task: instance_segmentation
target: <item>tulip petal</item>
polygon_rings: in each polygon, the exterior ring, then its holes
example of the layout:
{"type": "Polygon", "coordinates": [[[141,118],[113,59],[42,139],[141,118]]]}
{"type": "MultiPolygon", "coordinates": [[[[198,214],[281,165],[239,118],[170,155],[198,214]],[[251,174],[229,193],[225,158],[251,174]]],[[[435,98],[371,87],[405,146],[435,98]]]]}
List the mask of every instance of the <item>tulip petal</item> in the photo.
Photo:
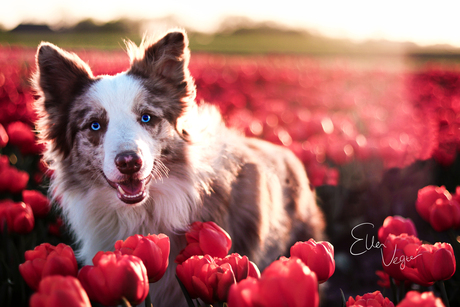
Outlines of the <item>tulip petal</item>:
{"type": "Polygon", "coordinates": [[[205,303],[212,304],[213,302],[212,293],[210,293],[210,290],[201,279],[195,276],[191,276],[191,283],[193,287],[195,293],[197,293],[197,296],[201,298],[205,303]]]}
{"type": "Polygon", "coordinates": [[[226,256],[228,252],[227,236],[221,232],[213,228],[203,228],[199,234],[199,239],[200,247],[204,254],[209,254],[213,256],[222,258],[226,256]]]}
{"type": "Polygon", "coordinates": [[[434,280],[446,280],[452,277],[455,272],[456,268],[455,258],[451,252],[443,248],[441,248],[434,253],[433,266],[431,270],[434,280]]]}

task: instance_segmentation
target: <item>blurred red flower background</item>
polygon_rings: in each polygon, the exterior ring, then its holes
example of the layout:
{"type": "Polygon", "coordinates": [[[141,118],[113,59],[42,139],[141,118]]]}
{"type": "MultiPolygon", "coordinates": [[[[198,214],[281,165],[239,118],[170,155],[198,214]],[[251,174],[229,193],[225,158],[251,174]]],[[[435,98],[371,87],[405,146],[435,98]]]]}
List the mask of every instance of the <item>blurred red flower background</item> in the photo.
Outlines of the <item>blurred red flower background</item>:
{"type": "MultiPolygon", "coordinates": [[[[391,306],[380,293],[375,293],[378,277],[374,271],[382,269],[382,258],[378,249],[369,249],[364,256],[351,256],[350,247],[353,241],[349,230],[361,222],[373,223],[376,238],[379,225],[385,224],[377,237],[383,242],[394,240],[409,243],[411,250],[398,246],[397,255],[423,252],[424,256],[411,263],[412,280],[400,272],[396,266],[387,266],[387,273],[402,281],[418,280],[428,285],[439,279],[449,278],[455,269],[452,247],[422,244],[418,237],[430,242],[449,241],[447,230],[460,227],[460,194],[455,190],[460,183],[460,159],[456,158],[460,145],[460,69],[452,65],[431,65],[403,68],[381,64],[360,65],[352,58],[327,59],[288,55],[242,56],[192,53],[190,72],[197,82],[197,100],[217,104],[229,125],[242,130],[246,135],[262,138],[290,148],[303,162],[327,219],[327,235],[334,248],[321,247],[322,253],[336,259],[322,272],[316,273],[312,265],[305,276],[293,276],[310,286],[330,277],[326,302],[337,305],[341,298],[340,289],[351,297],[346,304],[351,305],[361,300],[375,299],[383,306],[391,306]],[[444,263],[443,267],[432,266],[440,258],[444,263]],[[426,269],[420,272],[416,266],[417,262],[426,269]],[[406,233],[415,239],[409,239],[401,233],[406,233]],[[396,238],[387,239],[390,233],[396,238]]],[[[46,166],[40,159],[41,145],[37,144],[33,124],[37,117],[33,108],[34,94],[30,89],[29,78],[33,72],[35,48],[0,47],[0,249],[15,257],[2,256],[1,274],[29,260],[22,270],[29,278],[32,289],[37,289],[39,279],[44,278],[44,266],[52,260],[51,254],[28,259],[23,256],[25,250],[31,250],[45,242],[58,246],[61,242],[72,244],[71,238],[61,229],[62,223],[56,210],[50,210],[46,187],[47,179],[46,166]]],[[[196,224],[187,238],[188,244],[177,261],[186,267],[189,256],[206,254],[211,250],[219,253],[208,259],[203,256],[193,256],[192,259],[207,259],[205,272],[195,278],[195,285],[209,301],[224,299],[223,294],[211,292],[207,286],[211,282],[233,288],[235,302],[267,299],[238,296],[246,288],[255,289],[255,294],[270,291],[270,273],[263,273],[259,283],[250,278],[237,286],[230,286],[242,276],[258,275],[258,270],[242,255],[226,256],[231,245],[224,233],[196,224]],[[219,246],[218,250],[205,245],[209,239],[219,246]]],[[[120,252],[128,255],[143,254],[145,250],[155,250],[155,256],[163,262],[154,269],[143,268],[139,283],[143,290],[132,297],[137,304],[145,295],[144,281],[161,278],[169,250],[156,239],[148,243],[144,237],[117,242],[120,252]],[[158,273],[144,277],[145,270],[158,273]]],[[[76,50],[77,54],[91,66],[95,75],[117,73],[129,68],[128,58],[123,51],[76,50]]],[[[5,294],[17,306],[26,305],[31,294],[18,270],[0,281],[5,294]]],[[[88,300],[80,291],[89,287],[91,280],[85,278],[87,268],[79,281],[69,277],[65,282],[73,285],[71,295],[77,296],[86,304],[88,300]]],[[[291,279],[289,267],[304,267],[303,261],[295,260],[280,260],[273,267],[285,268],[286,280],[291,279]]],[[[121,255],[113,256],[99,255],[107,267],[121,261],[121,255]]],[[[39,288],[42,302],[57,294],[39,288]]],[[[426,299],[411,293],[404,303],[426,299]]],[[[312,246],[299,253],[307,258],[312,246]]],[[[89,291],[91,299],[97,297],[97,293],[89,291]]],[[[118,302],[119,297],[112,297],[110,303],[118,302]]],[[[54,281],[47,276],[51,289],[54,281]]],[[[281,289],[289,294],[289,286],[281,289]]]]}

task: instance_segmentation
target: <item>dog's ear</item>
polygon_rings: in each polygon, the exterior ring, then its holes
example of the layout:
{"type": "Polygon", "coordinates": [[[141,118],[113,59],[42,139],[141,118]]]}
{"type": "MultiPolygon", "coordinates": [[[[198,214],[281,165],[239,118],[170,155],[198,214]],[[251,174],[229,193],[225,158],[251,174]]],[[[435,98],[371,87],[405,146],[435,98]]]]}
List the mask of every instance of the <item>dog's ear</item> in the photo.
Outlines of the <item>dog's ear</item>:
{"type": "Polygon", "coordinates": [[[184,81],[185,75],[188,69],[187,67],[189,58],[188,41],[185,32],[180,31],[168,32],[163,38],[153,43],[152,43],[147,40],[142,43],[140,53],[136,56],[131,55],[132,66],[130,70],[131,73],[146,78],[150,78],[154,76],[163,77],[171,81],[178,82],[184,81]]]}
{"type": "Polygon", "coordinates": [[[91,71],[87,64],[80,59],[77,55],[65,51],[50,43],[41,43],[38,48],[36,58],[37,70],[36,83],[39,87],[45,96],[45,107],[48,109],[59,108],[73,100],[91,81],[93,76],[91,71]]]}
{"type": "Polygon", "coordinates": [[[186,33],[178,30],[170,32],[157,41],[153,42],[146,40],[142,43],[139,49],[132,44],[128,45],[128,50],[131,60],[131,67],[128,73],[139,77],[145,80],[146,87],[153,93],[167,93],[172,102],[177,102],[168,105],[165,114],[173,122],[183,113],[185,108],[195,99],[195,85],[188,69],[188,65],[190,57],[190,52],[188,48],[188,39],[186,33]]]}
{"type": "Polygon", "coordinates": [[[36,104],[37,109],[41,118],[38,124],[41,134],[42,139],[52,142],[53,146],[66,156],[69,154],[73,142],[73,138],[70,134],[68,125],[69,121],[69,111],[73,100],[87,87],[91,84],[93,77],[91,70],[77,55],[67,52],[50,43],[41,43],[38,48],[36,56],[36,60],[37,70],[32,81],[36,91],[41,97],[36,104]]]}

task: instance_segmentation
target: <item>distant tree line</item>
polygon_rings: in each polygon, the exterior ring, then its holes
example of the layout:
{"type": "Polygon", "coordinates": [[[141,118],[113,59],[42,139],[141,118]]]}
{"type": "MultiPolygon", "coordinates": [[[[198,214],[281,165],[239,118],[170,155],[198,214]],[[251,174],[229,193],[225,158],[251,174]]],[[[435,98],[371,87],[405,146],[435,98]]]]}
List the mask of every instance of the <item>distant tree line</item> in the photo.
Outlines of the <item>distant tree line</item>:
{"type": "Polygon", "coordinates": [[[98,22],[90,18],[83,20],[72,26],[68,26],[55,29],[51,29],[49,25],[43,24],[38,24],[22,23],[10,31],[13,32],[56,32],[67,33],[71,32],[78,33],[129,33],[138,32],[140,27],[140,23],[132,20],[125,19],[121,19],[104,23],[98,22]]]}

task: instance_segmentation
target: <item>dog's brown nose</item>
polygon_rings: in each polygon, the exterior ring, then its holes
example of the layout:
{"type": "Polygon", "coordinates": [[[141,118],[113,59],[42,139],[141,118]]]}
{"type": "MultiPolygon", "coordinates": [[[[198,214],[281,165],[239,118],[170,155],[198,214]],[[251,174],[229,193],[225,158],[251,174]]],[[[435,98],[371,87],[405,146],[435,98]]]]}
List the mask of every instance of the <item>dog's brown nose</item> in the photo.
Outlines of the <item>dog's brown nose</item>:
{"type": "Polygon", "coordinates": [[[115,162],[116,166],[121,173],[126,174],[133,174],[139,171],[142,166],[142,160],[140,156],[136,153],[134,152],[125,152],[118,154],[115,158],[115,162]]]}

